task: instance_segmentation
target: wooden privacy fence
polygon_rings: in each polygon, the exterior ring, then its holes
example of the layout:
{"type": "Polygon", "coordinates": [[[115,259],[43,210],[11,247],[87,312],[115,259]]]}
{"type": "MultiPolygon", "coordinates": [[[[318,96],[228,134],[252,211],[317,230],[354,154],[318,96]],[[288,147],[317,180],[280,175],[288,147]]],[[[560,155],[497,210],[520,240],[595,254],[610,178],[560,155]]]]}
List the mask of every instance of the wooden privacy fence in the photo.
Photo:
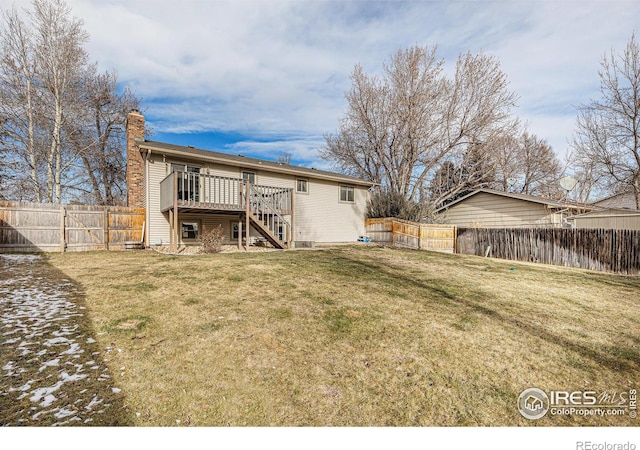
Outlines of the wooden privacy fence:
{"type": "Polygon", "coordinates": [[[145,209],[141,208],[48,204],[0,201],[0,252],[32,252],[106,250],[115,250],[124,249],[127,242],[142,242],[144,238],[145,209]]]}
{"type": "Polygon", "coordinates": [[[453,253],[455,248],[456,234],[456,227],[452,225],[422,224],[394,218],[365,219],[365,226],[366,232],[373,242],[384,243],[400,247],[443,252],[453,253]]]}
{"type": "Polygon", "coordinates": [[[527,261],[627,274],[640,274],[640,230],[584,229],[526,229],[522,228],[512,229],[458,228],[457,252],[512,260],[527,261]]]}

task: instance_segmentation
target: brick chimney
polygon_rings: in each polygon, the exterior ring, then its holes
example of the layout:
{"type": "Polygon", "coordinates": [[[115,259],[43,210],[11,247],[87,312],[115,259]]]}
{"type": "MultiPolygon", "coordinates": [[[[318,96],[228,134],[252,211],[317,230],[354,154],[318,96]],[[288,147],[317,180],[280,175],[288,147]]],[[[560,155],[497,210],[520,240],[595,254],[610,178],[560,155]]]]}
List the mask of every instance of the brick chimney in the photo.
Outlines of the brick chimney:
{"type": "Polygon", "coordinates": [[[127,161],[126,170],[127,192],[127,206],[141,208],[145,206],[144,189],[144,163],[138,146],[135,139],[144,139],[144,129],[145,121],[144,117],[139,111],[134,109],[127,115],[126,130],[126,157],[127,161]]]}

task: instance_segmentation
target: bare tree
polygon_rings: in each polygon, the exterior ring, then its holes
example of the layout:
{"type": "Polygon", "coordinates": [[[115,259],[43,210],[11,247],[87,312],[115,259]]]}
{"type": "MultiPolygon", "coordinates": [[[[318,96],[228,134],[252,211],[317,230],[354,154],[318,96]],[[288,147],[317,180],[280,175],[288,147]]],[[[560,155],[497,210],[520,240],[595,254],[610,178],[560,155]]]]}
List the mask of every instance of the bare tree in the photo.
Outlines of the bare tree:
{"type": "Polygon", "coordinates": [[[495,180],[492,187],[498,190],[509,192],[513,191],[514,186],[521,174],[521,146],[517,135],[513,134],[509,134],[496,137],[493,141],[487,144],[491,149],[492,159],[495,171],[495,180]]]}
{"type": "Polygon", "coordinates": [[[78,97],[72,90],[77,89],[84,69],[88,63],[88,55],[83,46],[88,40],[88,35],[84,29],[82,21],[72,16],[70,7],[62,0],[33,0],[32,20],[35,30],[35,49],[38,69],[43,88],[44,97],[47,107],[42,110],[47,116],[51,136],[47,158],[47,189],[50,202],[60,202],[62,193],[63,172],[71,165],[72,158],[65,158],[62,135],[64,126],[65,116],[70,100],[78,97]]]}
{"type": "Polygon", "coordinates": [[[288,152],[283,152],[278,156],[277,161],[278,163],[286,165],[290,165],[292,160],[292,154],[288,152]]]}
{"type": "Polygon", "coordinates": [[[81,85],[82,94],[78,103],[69,112],[70,117],[65,123],[65,134],[77,157],[81,162],[84,183],[75,184],[72,188],[79,192],[80,197],[90,196],[85,202],[112,205],[123,201],[125,196],[125,182],[126,162],[124,152],[125,129],[127,112],[139,108],[139,101],[130,89],[124,88],[120,94],[117,88],[117,75],[113,72],[97,73],[92,65],[87,71],[81,85]]]}
{"type": "Polygon", "coordinates": [[[521,193],[533,195],[540,195],[549,197],[553,197],[559,193],[559,181],[562,170],[561,163],[546,140],[540,138],[533,134],[524,131],[521,136],[522,171],[523,175],[521,193]]]}
{"type": "Polygon", "coordinates": [[[493,148],[488,154],[496,168],[496,179],[493,187],[500,190],[525,194],[552,197],[556,196],[560,193],[559,182],[562,171],[562,164],[546,140],[540,138],[524,129],[518,136],[502,136],[491,144],[493,148]]]}
{"type": "Polygon", "coordinates": [[[429,190],[427,211],[432,210],[463,196],[474,190],[486,187],[490,187],[495,183],[496,171],[491,152],[492,147],[485,144],[475,144],[469,146],[459,162],[455,165],[452,161],[446,160],[439,166],[431,180],[429,190]]]}
{"type": "Polygon", "coordinates": [[[461,162],[469,150],[512,128],[511,109],[515,104],[516,95],[508,90],[507,81],[496,59],[485,55],[464,54],[458,58],[454,78],[448,78],[443,71],[443,61],[439,59],[435,48],[415,46],[406,50],[399,50],[383,68],[383,75],[379,77],[366,75],[361,66],[356,64],[351,76],[353,86],[346,96],[348,104],[347,114],[341,119],[338,134],[326,136],[326,142],[321,151],[322,157],[333,162],[339,170],[369,179],[387,187],[390,193],[399,194],[410,201],[425,200],[421,198],[442,162],[461,162]]]}
{"type": "MultiPolygon", "coordinates": [[[[34,44],[29,25],[23,21],[15,8],[3,14],[3,31],[0,36],[1,53],[0,76],[0,114],[3,118],[2,122],[3,146],[6,152],[17,158],[10,169],[28,175],[27,192],[31,192],[31,198],[41,202],[42,192],[38,176],[39,150],[36,141],[37,92],[38,88],[37,63],[34,48],[34,44]]],[[[7,161],[4,162],[5,170],[9,169],[7,161]]]]}
{"type": "Polygon", "coordinates": [[[572,146],[574,150],[574,162],[583,172],[596,178],[610,193],[629,191],[634,193],[636,200],[636,207],[640,210],[640,49],[634,33],[629,40],[623,53],[619,54],[613,50],[608,55],[604,55],[599,72],[601,98],[580,106],[572,146]]]}
{"type": "Polygon", "coordinates": [[[128,111],[139,106],[139,101],[129,89],[118,92],[116,73],[98,74],[84,47],[88,37],[81,20],[74,17],[65,0],[32,0],[30,9],[19,13],[15,8],[5,13],[3,27],[0,31],[0,134],[4,151],[2,166],[6,177],[11,177],[14,188],[9,197],[23,200],[59,202],[63,199],[82,198],[99,204],[113,204],[122,199],[124,188],[124,124],[128,111]]]}

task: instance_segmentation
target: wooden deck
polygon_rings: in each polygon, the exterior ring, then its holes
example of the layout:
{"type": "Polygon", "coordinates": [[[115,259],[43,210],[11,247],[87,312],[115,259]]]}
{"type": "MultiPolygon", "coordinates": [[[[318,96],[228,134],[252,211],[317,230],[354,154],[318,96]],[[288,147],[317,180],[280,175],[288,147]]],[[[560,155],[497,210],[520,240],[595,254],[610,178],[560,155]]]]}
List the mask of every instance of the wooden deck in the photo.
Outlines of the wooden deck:
{"type": "Polygon", "coordinates": [[[293,198],[293,189],[262,185],[252,185],[247,181],[237,178],[223,177],[192,172],[175,171],[160,182],[160,206],[162,212],[168,212],[171,230],[170,246],[175,249],[179,241],[179,214],[190,213],[229,214],[238,215],[245,225],[246,242],[249,242],[249,230],[251,226],[277,248],[288,248],[292,236],[293,198]]]}

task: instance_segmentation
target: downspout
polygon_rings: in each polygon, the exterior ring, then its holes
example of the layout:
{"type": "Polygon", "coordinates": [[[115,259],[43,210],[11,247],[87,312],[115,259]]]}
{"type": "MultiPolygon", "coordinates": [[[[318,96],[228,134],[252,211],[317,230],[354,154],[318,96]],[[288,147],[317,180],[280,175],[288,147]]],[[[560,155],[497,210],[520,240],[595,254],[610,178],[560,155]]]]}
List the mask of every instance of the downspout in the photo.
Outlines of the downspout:
{"type": "Polygon", "coordinates": [[[145,198],[145,215],[146,219],[145,230],[145,241],[142,245],[146,248],[148,247],[147,242],[149,242],[150,222],[150,210],[149,187],[149,159],[151,152],[148,148],[144,156],[145,166],[144,180],[145,198]]]}

